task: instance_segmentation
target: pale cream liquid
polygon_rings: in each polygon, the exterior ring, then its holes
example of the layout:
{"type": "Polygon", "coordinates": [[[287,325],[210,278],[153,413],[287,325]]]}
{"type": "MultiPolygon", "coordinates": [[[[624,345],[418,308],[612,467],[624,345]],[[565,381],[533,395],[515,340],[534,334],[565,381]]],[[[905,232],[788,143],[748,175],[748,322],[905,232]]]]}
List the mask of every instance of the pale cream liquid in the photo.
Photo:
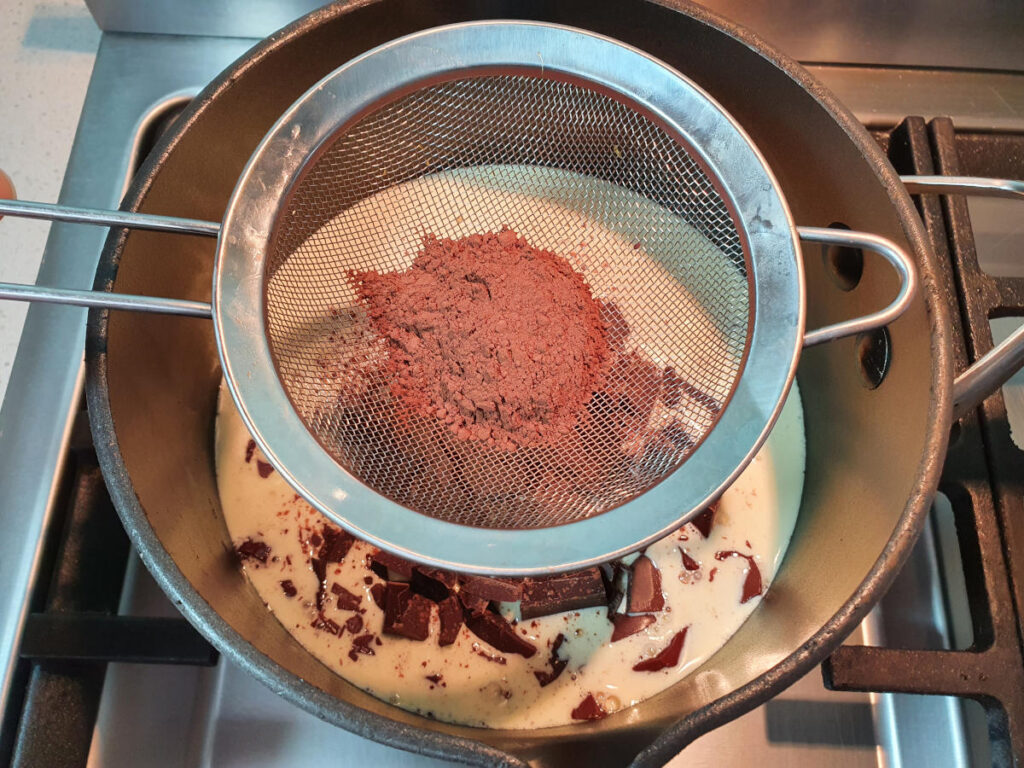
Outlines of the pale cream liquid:
{"type": "MultiPolygon", "coordinates": [[[[340,565],[330,564],[327,578],[362,596],[364,630],[379,636],[382,644],[373,646],[375,656],[359,655],[354,663],[348,656],[354,636],[347,631],[340,637],[312,628],[317,580],[309,564],[309,535],[323,526],[324,518],[305,503],[275,471],[264,479],[258,474],[258,450],[249,463],[244,460],[250,437],[230,398],[222,390],[217,426],[216,449],[219,490],[227,526],[236,545],[251,537],[266,541],[273,557],[266,566],[245,568],[246,573],[273,615],[318,659],[352,683],[393,704],[446,721],[498,728],[536,728],[573,722],[569,713],[590,693],[601,695],[606,709],[626,708],[671,686],[720,648],[759,604],[760,597],[739,604],[748,563],[742,558],[714,559],[715,551],[732,550],[754,554],[766,589],[782,559],[797,516],[803,485],[805,451],[802,409],[795,385],[777,424],[762,450],[721,500],[714,527],[707,541],[691,525],[648,547],[647,554],[660,570],[667,607],[645,631],[610,645],[611,627],[603,607],[545,617],[517,625],[539,649],[532,658],[497,653],[463,626],[455,643],[442,649],[437,643],[438,623],[435,613],[430,637],[422,642],[382,634],[383,612],[374,604],[364,577],[380,582],[366,567],[365,557],[373,548],[358,542],[340,565]],[[635,672],[632,665],[660,651],[683,627],[689,627],[679,664],[657,672],[635,672]],[[532,672],[548,669],[549,645],[560,632],[566,637],[559,653],[569,664],[554,682],[542,689],[532,672]],[[680,545],[702,567],[691,574],[682,568],[680,545]],[[279,584],[289,578],[299,592],[288,599],[279,584]],[[504,657],[505,665],[484,659],[477,650],[504,657]],[[444,687],[426,677],[442,674],[444,687]],[[713,582],[707,578],[712,568],[718,568],[713,582]]],[[[342,625],[354,612],[339,610],[329,598],[324,613],[342,625]]]]}

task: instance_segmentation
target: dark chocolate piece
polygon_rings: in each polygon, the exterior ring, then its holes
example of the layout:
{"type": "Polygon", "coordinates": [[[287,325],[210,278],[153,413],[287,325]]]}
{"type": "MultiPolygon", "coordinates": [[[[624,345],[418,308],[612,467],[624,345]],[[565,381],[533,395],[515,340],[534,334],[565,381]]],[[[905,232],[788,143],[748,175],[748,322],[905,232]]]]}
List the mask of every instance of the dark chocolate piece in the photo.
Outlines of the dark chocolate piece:
{"type": "Polygon", "coordinates": [[[348,655],[352,661],[358,661],[358,654],[371,655],[376,655],[370,644],[376,639],[379,645],[379,638],[375,638],[373,634],[364,634],[353,639],[352,643],[352,647],[348,655]]]}
{"type": "Polygon", "coordinates": [[[724,561],[727,557],[740,557],[746,559],[748,563],[748,568],[743,587],[740,602],[742,604],[761,594],[763,590],[763,584],[760,570],[753,556],[744,554],[736,551],[721,551],[715,553],[715,558],[720,561],[724,561]]]}
{"type": "Polygon", "coordinates": [[[614,627],[610,642],[614,643],[620,640],[633,635],[641,631],[652,624],[656,621],[656,617],[649,614],[642,614],[633,616],[625,614],[615,614],[611,618],[614,627]]]}
{"type": "Polygon", "coordinates": [[[713,526],[715,514],[717,513],[718,502],[715,502],[710,505],[702,512],[690,521],[705,539],[709,538],[711,530],[713,526]]]}
{"type": "Polygon", "coordinates": [[[412,592],[407,584],[395,582],[388,582],[385,598],[385,612],[383,628],[384,633],[421,641],[426,639],[429,635],[430,618],[432,603],[422,596],[412,592]]]}
{"type": "Polygon", "coordinates": [[[354,635],[359,633],[363,626],[363,620],[361,615],[356,614],[347,619],[344,626],[348,631],[354,635]]]}
{"type": "Polygon", "coordinates": [[[439,603],[449,597],[451,588],[455,583],[454,575],[444,571],[415,567],[412,572],[410,586],[413,591],[435,602],[439,603]]]}
{"type": "Polygon", "coordinates": [[[274,471],[272,465],[267,462],[257,459],[257,468],[259,476],[264,479],[270,476],[270,474],[274,471]]]}
{"type": "Polygon", "coordinates": [[[433,674],[429,675],[425,675],[425,679],[435,684],[439,684],[442,681],[443,675],[439,674],[433,674]]]}
{"type": "Polygon", "coordinates": [[[664,596],[661,589],[661,576],[659,571],[652,561],[645,555],[641,555],[633,564],[631,571],[628,606],[628,613],[647,613],[661,611],[664,607],[664,596]]]}
{"type": "Polygon", "coordinates": [[[272,549],[264,542],[250,538],[238,545],[236,551],[242,560],[255,560],[265,565],[272,549]]]}
{"type": "Polygon", "coordinates": [[[371,560],[369,564],[370,570],[380,578],[386,581],[389,576],[387,567],[382,564],[374,562],[371,560]]]}
{"type": "Polygon", "coordinates": [[[384,584],[376,583],[371,586],[370,589],[371,596],[377,606],[381,609],[385,609],[385,599],[386,589],[384,584]]]}
{"type": "Polygon", "coordinates": [[[382,565],[406,579],[411,578],[413,570],[413,564],[402,558],[382,550],[376,550],[371,557],[374,563],[382,565]]]}
{"type": "Polygon", "coordinates": [[[523,580],[504,579],[473,575],[463,577],[460,592],[490,601],[503,602],[515,602],[521,599],[523,588],[523,580]]]}
{"type": "Polygon", "coordinates": [[[584,570],[535,578],[524,579],[521,607],[521,617],[527,619],[591,607],[607,605],[608,597],[599,567],[584,570]]]}
{"type": "Polygon", "coordinates": [[[655,656],[641,661],[633,666],[633,671],[643,671],[654,672],[677,665],[686,637],[688,627],[685,627],[675,635],[666,647],[655,656]]]}
{"type": "Polygon", "coordinates": [[[457,638],[463,622],[463,611],[456,596],[452,595],[438,603],[438,611],[440,623],[439,644],[441,647],[453,644],[457,638]]]}
{"type": "Polygon", "coordinates": [[[324,600],[326,593],[326,563],[318,558],[313,556],[310,561],[311,567],[317,578],[318,586],[315,598],[316,607],[318,611],[322,611],[324,604],[324,600]]]}
{"type": "Polygon", "coordinates": [[[558,651],[565,639],[563,634],[559,632],[553,644],[550,652],[549,661],[550,670],[537,671],[533,672],[540,686],[544,687],[557,679],[564,670],[569,660],[558,657],[558,651]]]}
{"type": "Polygon", "coordinates": [[[682,565],[686,571],[694,571],[699,570],[700,566],[698,562],[693,559],[685,550],[680,547],[679,550],[682,560],[682,565]]]}
{"type": "Polygon", "coordinates": [[[297,589],[291,580],[283,580],[279,582],[285,596],[290,598],[295,597],[297,593],[297,589]]]}
{"type": "Polygon", "coordinates": [[[500,616],[490,612],[467,616],[465,622],[468,628],[478,637],[499,651],[507,653],[516,653],[528,659],[536,653],[536,647],[518,634],[512,626],[500,616]]]}
{"type": "Polygon", "coordinates": [[[341,636],[343,632],[343,628],[334,621],[325,617],[321,614],[318,614],[316,618],[311,622],[311,626],[318,630],[326,631],[337,636],[341,636]]]}
{"type": "Polygon", "coordinates": [[[609,715],[599,704],[592,694],[588,694],[586,698],[570,713],[573,720],[599,720],[609,715]]]}
{"type": "Polygon", "coordinates": [[[602,566],[602,574],[605,578],[605,585],[608,598],[607,600],[608,614],[611,615],[619,610],[626,593],[628,567],[619,561],[602,566]]]}
{"type": "Polygon", "coordinates": [[[458,598],[467,612],[473,615],[482,613],[486,611],[490,602],[484,598],[461,591],[458,594],[458,598]]]}
{"type": "Polygon", "coordinates": [[[361,605],[361,596],[353,593],[336,583],[332,583],[331,591],[336,597],[336,604],[339,609],[348,610],[355,610],[361,605]]]}
{"type": "Polygon", "coordinates": [[[245,462],[250,463],[256,448],[256,444],[254,440],[250,439],[247,444],[245,454],[245,462]]]}
{"type": "Polygon", "coordinates": [[[323,530],[323,544],[320,548],[317,556],[326,563],[341,563],[355,541],[354,537],[346,531],[326,525],[323,530]]]}

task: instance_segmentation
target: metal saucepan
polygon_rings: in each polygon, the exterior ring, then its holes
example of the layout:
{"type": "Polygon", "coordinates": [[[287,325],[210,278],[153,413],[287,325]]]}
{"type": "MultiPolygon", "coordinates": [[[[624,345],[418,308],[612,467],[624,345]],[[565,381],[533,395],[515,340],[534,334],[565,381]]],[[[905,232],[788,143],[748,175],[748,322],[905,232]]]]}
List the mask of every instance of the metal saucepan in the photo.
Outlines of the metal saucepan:
{"type": "MultiPolygon", "coordinates": [[[[880,597],[911,550],[937,485],[954,405],[966,408],[1005,377],[1006,365],[983,367],[953,383],[946,307],[935,289],[933,256],[906,190],[876,145],[854,118],[802,69],[752,36],[695,6],[654,4],[640,0],[569,0],[556,4],[467,0],[427,5],[411,0],[382,0],[335,5],[315,12],[258,45],[203,91],[153,153],[124,199],[127,210],[218,221],[247,158],[280,114],[313,83],[345,61],[382,42],[430,26],[486,17],[528,17],[591,29],[645,49],[696,80],[744,126],[773,168],[797,220],[821,227],[836,221],[893,239],[914,254],[923,288],[906,314],[888,327],[892,365],[879,388],[862,386],[852,340],[814,347],[803,355],[798,374],[804,402],[808,453],[806,482],[800,517],[785,560],[765,600],[731,640],[699,669],[665,693],[596,723],[529,731],[484,730],[443,724],[396,709],[346,683],[312,657],[276,622],[268,621],[261,600],[238,569],[219,509],[214,470],[212,428],[220,373],[211,324],[186,317],[91,311],[87,341],[87,396],[98,452],[114,502],[142,558],[185,615],[225,654],[285,697],[335,724],[400,748],[480,764],[660,764],[694,738],[755,706],[797,679],[836,646],[880,597]]],[[[203,299],[209,295],[214,242],[159,232],[114,229],[101,259],[95,288],[122,293],[203,299]]],[[[869,313],[896,295],[897,277],[871,257],[855,290],[843,293],[829,280],[818,246],[805,249],[809,328],[869,313]]],[[[1005,347],[996,360],[1015,363],[1005,347]]]]}

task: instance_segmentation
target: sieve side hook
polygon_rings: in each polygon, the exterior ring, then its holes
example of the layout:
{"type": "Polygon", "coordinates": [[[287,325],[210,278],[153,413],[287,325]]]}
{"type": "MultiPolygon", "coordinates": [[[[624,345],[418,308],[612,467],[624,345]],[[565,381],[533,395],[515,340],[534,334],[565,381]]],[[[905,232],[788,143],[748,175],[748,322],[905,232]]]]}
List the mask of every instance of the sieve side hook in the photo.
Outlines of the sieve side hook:
{"type": "Polygon", "coordinates": [[[808,347],[872,330],[889,324],[901,316],[910,305],[918,289],[918,276],[912,260],[905,250],[890,239],[870,233],[833,228],[797,227],[797,232],[801,240],[812,242],[858,248],[872,251],[882,255],[893,267],[900,277],[900,289],[895,299],[885,309],[857,318],[844,321],[805,333],[803,346],[808,347]]]}
{"type": "MultiPolygon", "coordinates": [[[[144,230],[217,237],[220,230],[220,223],[193,219],[111,210],[93,209],[26,201],[1,199],[0,204],[0,215],[144,230]]],[[[205,302],[93,291],[4,283],[0,283],[0,299],[116,309],[185,316],[210,318],[212,314],[211,304],[205,302]]]]}

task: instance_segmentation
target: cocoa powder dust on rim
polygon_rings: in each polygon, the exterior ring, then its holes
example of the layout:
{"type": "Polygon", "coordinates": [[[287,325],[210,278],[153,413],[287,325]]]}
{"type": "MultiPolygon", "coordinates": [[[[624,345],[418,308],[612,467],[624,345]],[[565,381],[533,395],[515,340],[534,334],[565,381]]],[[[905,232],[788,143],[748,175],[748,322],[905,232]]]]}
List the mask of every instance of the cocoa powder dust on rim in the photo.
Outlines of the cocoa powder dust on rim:
{"type": "Polygon", "coordinates": [[[533,246],[509,228],[448,240],[428,234],[410,267],[402,272],[361,271],[348,274],[375,330],[385,342],[389,353],[384,366],[392,396],[409,413],[443,422],[457,438],[505,451],[552,445],[576,427],[594,393],[602,389],[615,359],[600,303],[594,299],[586,282],[560,255],[533,246]]]}

